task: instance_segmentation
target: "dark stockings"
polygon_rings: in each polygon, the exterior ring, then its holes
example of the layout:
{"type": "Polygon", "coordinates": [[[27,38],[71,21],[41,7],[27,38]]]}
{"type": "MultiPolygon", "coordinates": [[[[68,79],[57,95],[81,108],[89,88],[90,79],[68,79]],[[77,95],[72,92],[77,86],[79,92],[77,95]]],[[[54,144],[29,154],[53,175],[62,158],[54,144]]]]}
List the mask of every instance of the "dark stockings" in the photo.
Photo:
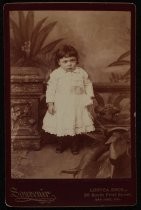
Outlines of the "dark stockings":
{"type": "Polygon", "coordinates": [[[80,139],[79,139],[81,135],[78,135],[74,136],[69,136],[61,137],[57,137],[57,143],[58,141],[57,145],[56,150],[57,153],[61,153],[68,147],[72,148],[71,149],[72,154],[76,155],[79,154],[80,145],[79,141],[80,143],[80,139]]]}

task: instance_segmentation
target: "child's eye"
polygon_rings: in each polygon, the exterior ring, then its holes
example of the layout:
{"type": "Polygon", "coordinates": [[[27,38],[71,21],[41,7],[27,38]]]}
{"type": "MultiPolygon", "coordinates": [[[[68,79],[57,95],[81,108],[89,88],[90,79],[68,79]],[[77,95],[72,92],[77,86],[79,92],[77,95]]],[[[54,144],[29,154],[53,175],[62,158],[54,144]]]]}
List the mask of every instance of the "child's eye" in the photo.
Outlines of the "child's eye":
{"type": "Polygon", "coordinates": [[[76,59],[71,59],[70,61],[72,62],[76,62],[76,59]]]}
{"type": "Polygon", "coordinates": [[[77,62],[75,60],[71,60],[70,62],[77,62]]]}

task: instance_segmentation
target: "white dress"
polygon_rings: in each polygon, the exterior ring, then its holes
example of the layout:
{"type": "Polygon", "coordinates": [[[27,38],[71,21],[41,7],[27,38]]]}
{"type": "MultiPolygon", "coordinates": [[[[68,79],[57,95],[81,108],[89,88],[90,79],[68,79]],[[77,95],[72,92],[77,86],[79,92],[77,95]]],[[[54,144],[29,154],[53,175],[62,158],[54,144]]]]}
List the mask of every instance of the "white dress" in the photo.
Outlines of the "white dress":
{"type": "Polygon", "coordinates": [[[90,132],[95,130],[93,123],[92,117],[90,113],[87,109],[87,105],[93,104],[91,97],[94,96],[92,84],[88,77],[87,72],[78,66],[73,72],[67,72],[60,67],[59,67],[50,74],[50,78],[47,85],[46,98],[46,102],[54,102],[55,108],[55,114],[53,115],[47,111],[43,120],[43,131],[60,136],[64,136],[68,135],[72,136],[83,133],[90,132]]]}

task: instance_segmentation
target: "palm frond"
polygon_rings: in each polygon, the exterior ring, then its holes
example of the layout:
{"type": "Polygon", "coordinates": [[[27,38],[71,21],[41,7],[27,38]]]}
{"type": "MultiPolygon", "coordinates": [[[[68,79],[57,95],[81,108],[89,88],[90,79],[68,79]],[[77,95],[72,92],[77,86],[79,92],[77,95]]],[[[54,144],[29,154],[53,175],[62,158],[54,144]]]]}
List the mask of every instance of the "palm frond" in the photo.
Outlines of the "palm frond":
{"type": "Polygon", "coordinates": [[[101,95],[96,92],[95,93],[95,97],[97,101],[100,106],[104,106],[105,105],[104,100],[101,95]]]}
{"type": "Polygon", "coordinates": [[[31,36],[33,31],[34,25],[34,15],[33,11],[29,11],[27,14],[26,20],[26,24],[27,32],[26,31],[27,36],[26,34],[27,40],[25,41],[31,41],[31,36]]]}
{"type": "Polygon", "coordinates": [[[48,44],[44,44],[45,41],[47,37],[54,27],[56,25],[57,21],[51,23],[45,26],[43,26],[47,18],[48,17],[46,17],[42,19],[37,23],[35,27],[34,26],[34,12],[32,11],[28,11],[26,16],[23,11],[18,11],[18,18],[19,24],[14,21],[14,20],[10,18],[10,25],[12,28],[13,32],[10,36],[10,62],[15,64],[19,66],[23,65],[40,66],[47,71],[53,68],[52,52],[58,43],[60,42],[64,39],[61,38],[51,42],[48,44]]]}
{"type": "Polygon", "coordinates": [[[19,17],[19,23],[20,31],[22,39],[23,44],[26,40],[26,26],[25,17],[23,11],[19,11],[18,13],[19,17]]]}
{"type": "Polygon", "coordinates": [[[25,62],[24,57],[20,57],[15,63],[16,66],[23,66],[24,60],[25,62]]]}
{"type": "Polygon", "coordinates": [[[121,80],[121,75],[117,73],[113,73],[112,71],[111,76],[110,78],[112,82],[119,82],[120,78],[121,80]]]}
{"type": "Polygon", "coordinates": [[[125,65],[129,65],[130,63],[130,61],[124,60],[118,60],[108,65],[108,67],[116,66],[125,65]]]}
{"type": "Polygon", "coordinates": [[[127,51],[127,52],[123,54],[117,59],[118,61],[122,60],[130,55],[130,51],[127,51]]]}
{"type": "Polygon", "coordinates": [[[18,26],[15,21],[10,18],[10,22],[13,32],[15,45],[16,45],[19,50],[21,47],[22,41],[20,32],[20,28],[18,26]]]}
{"type": "Polygon", "coordinates": [[[10,53],[10,61],[11,65],[16,65],[17,61],[18,60],[22,57],[17,53],[17,51],[18,50],[12,49],[10,53]]]}
{"type": "MultiPolygon", "coordinates": [[[[39,32],[41,29],[44,22],[46,21],[47,17],[42,19],[37,23],[37,24],[33,30],[32,32],[31,39],[31,51],[33,48],[33,47],[35,44],[36,43],[39,32]]],[[[32,53],[32,51],[30,52],[32,53]]]]}
{"type": "Polygon", "coordinates": [[[116,74],[112,72],[110,78],[111,81],[113,82],[117,82],[117,78],[116,74]]]}
{"type": "Polygon", "coordinates": [[[49,24],[40,31],[37,38],[36,42],[34,46],[32,54],[33,52],[33,55],[36,55],[41,48],[45,40],[56,24],[58,22],[56,21],[54,22],[53,22],[49,24]]]}
{"type": "Polygon", "coordinates": [[[12,38],[10,38],[10,59],[11,65],[16,65],[17,61],[23,56],[23,52],[19,49],[14,39],[12,38]]]}
{"type": "Polygon", "coordinates": [[[109,78],[110,82],[113,82],[113,79],[110,75],[109,78]]]}
{"type": "Polygon", "coordinates": [[[108,98],[108,102],[107,100],[108,104],[112,104],[114,97],[115,94],[111,93],[108,98]]]}
{"type": "Polygon", "coordinates": [[[18,51],[18,46],[16,44],[14,39],[12,38],[10,38],[10,49],[17,49],[18,51]]]}
{"type": "Polygon", "coordinates": [[[34,58],[35,63],[39,63],[37,64],[41,66],[40,67],[44,70],[45,68],[45,71],[50,71],[48,70],[54,69],[54,64],[52,56],[52,54],[37,54],[34,58]]]}
{"type": "Polygon", "coordinates": [[[50,43],[44,47],[38,52],[41,53],[39,52],[44,53],[45,53],[45,54],[50,52],[55,48],[57,44],[63,40],[63,38],[59,38],[61,39],[58,39],[50,43]]]}
{"type": "Polygon", "coordinates": [[[128,69],[123,76],[123,80],[124,79],[129,76],[130,76],[130,69],[128,69]]]}
{"type": "Polygon", "coordinates": [[[47,66],[47,63],[46,62],[41,55],[37,55],[37,56],[33,58],[34,62],[39,65],[44,66],[48,67],[47,66]]]}

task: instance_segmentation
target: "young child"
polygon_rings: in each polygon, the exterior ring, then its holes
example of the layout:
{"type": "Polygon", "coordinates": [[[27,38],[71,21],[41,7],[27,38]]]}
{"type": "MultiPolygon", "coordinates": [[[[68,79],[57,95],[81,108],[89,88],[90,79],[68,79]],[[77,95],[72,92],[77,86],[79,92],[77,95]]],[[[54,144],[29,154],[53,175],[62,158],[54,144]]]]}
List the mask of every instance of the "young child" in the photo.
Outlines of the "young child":
{"type": "Polygon", "coordinates": [[[46,102],[48,105],[48,109],[43,120],[43,130],[51,134],[55,134],[58,138],[58,145],[56,149],[56,152],[60,153],[64,151],[64,142],[71,138],[71,150],[73,154],[78,154],[79,152],[78,136],[83,133],[90,132],[95,130],[93,123],[92,116],[88,110],[88,106],[93,104],[93,100],[94,96],[92,84],[88,77],[88,75],[84,69],[78,67],[78,54],[75,48],[69,45],[65,45],[56,51],[56,61],[59,67],[53,71],[50,75],[50,80],[49,78],[46,94],[46,102]]]}

